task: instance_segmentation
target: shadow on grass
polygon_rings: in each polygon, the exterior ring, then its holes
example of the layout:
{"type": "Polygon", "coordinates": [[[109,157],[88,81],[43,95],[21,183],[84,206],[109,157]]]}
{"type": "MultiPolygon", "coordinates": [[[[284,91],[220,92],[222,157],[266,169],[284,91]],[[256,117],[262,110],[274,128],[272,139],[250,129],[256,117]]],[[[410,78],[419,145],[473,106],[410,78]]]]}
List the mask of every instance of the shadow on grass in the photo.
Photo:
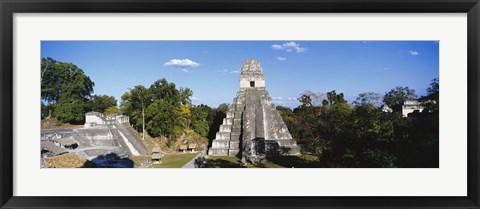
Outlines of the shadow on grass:
{"type": "Polygon", "coordinates": [[[236,158],[226,159],[221,158],[217,158],[215,159],[208,159],[205,165],[206,168],[242,168],[244,167],[239,164],[241,163],[240,159],[236,158]]]}
{"type": "Polygon", "coordinates": [[[266,160],[253,165],[250,163],[244,166],[241,165],[241,161],[238,157],[216,156],[212,156],[207,160],[205,168],[267,168],[318,168],[322,167],[321,165],[315,156],[305,155],[301,156],[278,156],[268,157],[266,160]]]}
{"type": "Polygon", "coordinates": [[[322,167],[318,160],[313,156],[303,155],[301,156],[282,156],[268,157],[267,160],[268,161],[279,166],[287,168],[318,168],[322,167]]]}
{"type": "MultiPolygon", "coordinates": [[[[121,157],[114,153],[111,153],[107,154],[98,156],[90,161],[89,163],[93,163],[94,164],[96,168],[132,168],[134,167],[134,163],[130,158],[126,157],[121,157]]],[[[84,166],[84,167],[88,167],[87,162],[84,166]]]]}

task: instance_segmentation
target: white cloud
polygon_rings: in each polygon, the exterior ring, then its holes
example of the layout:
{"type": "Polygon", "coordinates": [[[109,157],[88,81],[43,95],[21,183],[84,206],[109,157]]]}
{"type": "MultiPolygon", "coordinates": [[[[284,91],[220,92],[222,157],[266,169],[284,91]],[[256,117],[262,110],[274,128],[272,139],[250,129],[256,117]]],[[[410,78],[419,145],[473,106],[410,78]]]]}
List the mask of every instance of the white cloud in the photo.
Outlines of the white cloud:
{"type": "Polygon", "coordinates": [[[194,68],[200,66],[200,64],[189,59],[171,59],[171,60],[165,63],[164,66],[169,66],[181,68],[194,68]]]}
{"type": "Polygon", "coordinates": [[[390,68],[389,67],[385,67],[382,69],[386,70],[390,70],[390,68]]]}
{"type": "Polygon", "coordinates": [[[271,46],[273,47],[271,48],[278,50],[283,49],[282,45],[275,44],[271,46]]]}
{"type": "Polygon", "coordinates": [[[186,69],[181,69],[182,72],[186,72],[187,73],[192,72],[186,69]]]}
{"type": "Polygon", "coordinates": [[[282,61],[284,61],[288,59],[285,57],[277,57],[277,60],[282,61]]]}
{"type": "Polygon", "coordinates": [[[416,51],[411,51],[413,50],[409,51],[409,54],[412,56],[416,56],[420,55],[420,52],[416,51]]]}
{"type": "Polygon", "coordinates": [[[241,72],[237,70],[236,70],[235,71],[231,71],[230,74],[237,74],[241,72]]]}
{"type": "Polygon", "coordinates": [[[199,98],[192,96],[191,99],[192,101],[201,100],[199,98]]]}
{"type": "Polygon", "coordinates": [[[298,100],[296,98],[292,97],[287,97],[287,100],[291,101],[298,100]]]}
{"type": "Polygon", "coordinates": [[[282,97],[278,96],[279,97],[272,97],[273,100],[282,100],[282,97]]]}
{"type": "Polygon", "coordinates": [[[270,47],[275,50],[285,50],[288,52],[292,52],[301,53],[306,51],[308,49],[304,47],[299,46],[301,45],[295,42],[285,42],[287,43],[279,44],[275,44],[270,47]]]}
{"type": "Polygon", "coordinates": [[[281,101],[274,101],[272,102],[279,105],[280,104],[285,104],[285,102],[281,101]]]}

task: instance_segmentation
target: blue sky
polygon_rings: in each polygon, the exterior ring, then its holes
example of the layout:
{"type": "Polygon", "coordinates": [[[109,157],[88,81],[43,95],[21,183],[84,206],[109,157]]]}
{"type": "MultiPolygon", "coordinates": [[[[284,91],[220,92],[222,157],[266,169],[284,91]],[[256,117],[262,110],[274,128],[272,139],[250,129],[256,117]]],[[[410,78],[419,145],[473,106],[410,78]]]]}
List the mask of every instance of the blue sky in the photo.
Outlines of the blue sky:
{"type": "Polygon", "coordinates": [[[164,78],[180,87],[188,87],[194,92],[192,100],[193,104],[206,104],[215,108],[222,103],[231,103],[239,88],[239,72],[243,62],[250,57],[260,61],[265,76],[267,89],[277,105],[295,107],[299,104],[296,98],[303,92],[307,90],[317,93],[324,93],[335,89],[337,93],[343,93],[349,102],[353,102],[359,93],[368,92],[376,92],[382,95],[397,86],[406,86],[415,89],[417,95],[422,96],[426,94],[426,90],[432,79],[439,77],[439,42],[435,41],[305,41],[285,40],[281,41],[41,41],[41,57],[51,57],[58,61],[75,63],[95,82],[94,95],[112,95],[120,102],[121,95],[136,85],[150,86],[156,80],[164,78]]]}

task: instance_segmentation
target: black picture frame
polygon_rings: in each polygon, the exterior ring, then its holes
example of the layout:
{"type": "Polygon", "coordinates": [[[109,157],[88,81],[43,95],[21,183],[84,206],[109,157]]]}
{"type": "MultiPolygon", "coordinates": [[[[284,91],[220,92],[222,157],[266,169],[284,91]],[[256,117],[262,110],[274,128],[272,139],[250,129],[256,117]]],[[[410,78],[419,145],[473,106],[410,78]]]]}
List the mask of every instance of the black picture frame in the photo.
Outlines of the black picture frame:
{"type": "Polygon", "coordinates": [[[1,18],[1,54],[0,115],[1,119],[0,136],[0,202],[1,208],[333,208],[479,208],[479,153],[480,147],[478,142],[479,130],[478,122],[479,116],[479,63],[480,57],[479,48],[479,23],[480,5],[478,0],[335,0],[193,0],[82,0],[0,0],[1,18]],[[13,110],[15,106],[13,102],[13,13],[158,13],[197,13],[201,12],[224,13],[256,13],[260,12],[271,13],[289,12],[302,13],[467,13],[468,23],[468,195],[464,197],[310,197],[124,197],[29,197],[13,196],[13,120],[13,110]]]}

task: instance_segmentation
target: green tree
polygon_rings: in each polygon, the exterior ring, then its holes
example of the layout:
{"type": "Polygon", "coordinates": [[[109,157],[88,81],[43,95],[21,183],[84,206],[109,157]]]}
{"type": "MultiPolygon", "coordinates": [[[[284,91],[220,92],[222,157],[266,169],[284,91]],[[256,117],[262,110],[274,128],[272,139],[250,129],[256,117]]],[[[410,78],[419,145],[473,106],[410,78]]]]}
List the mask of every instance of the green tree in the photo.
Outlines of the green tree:
{"type": "Polygon", "coordinates": [[[386,93],[383,99],[383,102],[391,108],[395,112],[401,112],[402,108],[402,104],[403,105],[405,101],[416,99],[416,95],[414,89],[411,89],[407,87],[397,87],[386,93]]]}
{"type": "Polygon", "coordinates": [[[53,103],[57,100],[60,95],[61,84],[59,68],[54,68],[57,62],[51,58],[42,58],[41,61],[41,98],[47,102],[46,108],[48,112],[47,118],[50,118],[52,114],[52,110],[51,105],[53,103]]]}
{"type": "Polygon", "coordinates": [[[191,99],[189,98],[193,96],[193,91],[192,93],[191,89],[187,88],[180,88],[179,90],[180,100],[181,104],[186,105],[191,104],[191,99]]]}
{"type": "Polygon", "coordinates": [[[53,114],[55,118],[63,122],[78,124],[84,122],[84,113],[88,111],[89,105],[87,99],[73,96],[65,94],[62,94],[57,102],[53,106],[54,110],[53,114]]]}
{"type": "Polygon", "coordinates": [[[49,113],[47,117],[51,117],[52,115],[63,122],[80,123],[84,120],[84,113],[88,111],[89,107],[88,103],[93,89],[94,84],[86,74],[78,67],[74,64],[55,61],[51,58],[42,58],[41,69],[41,97],[43,101],[47,101],[47,108],[49,109],[49,113]]]}
{"type": "Polygon", "coordinates": [[[204,137],[208,137],[209,127],[213,121],[214,112],[213,109],[206,105],[200,104],[202,105],[192,106],[191,109],[191,125],[194,131],[200,135],[204,137]]]}
{"type": "Polygon", "coordinates": [[[137,85],[132,89],[128,92],[122,95],[122,104],[123,112],[134,120],[136,127],[138,127],[138,124],[141,124],[142,130],[142,139],[145,140],[145,110],[152,102],[152,94],[150,90],[141,85],[137,85]]]}
{"type": "Polygon", "coordinates": [[[330,105],[339,104],[344,104],[348,102],[344,99],[344,95],[343,93],[337,94],[334,89],[333,91],[327,92],[327,101],[328,101],[330,105]]]}
{"type": "Polygon", "coordinates": [[[162,100],[168,102],[172,104],[178,104],[178,106],[181,102],[180,92],[176,89],[176,85],[174,83],[170,83],[165,79],[161,79],[156,81],[151,85],[149,89],[153,97],[153,100],[162,100]]]}
{"type": "Polygon", "coordinates": [[[427,89],[428,95],[432,95],[438,92],[439,92],[439,80],[440,79],[436,78],[432,80],[428,88],[427,89]]]}
{"type": "Polygon", "coordinates": [[[93,95],[91,99],[91,110],[93,111],[102,113],[106,111],[108,108],[117,106],[117,101],[113,96],[101,95],[93,95]]]}
{"type": "Polygon", "coordinates": [[[178,117],[178,111],[175,110],[175,106],[167,101],[160,100],[156,100],[146,109],[147,125],[147,129],[148,133],[155,137],[163,135],[171,137],[176,135],[175,130],[176,120],[178,117]]]}
{"type": "Polygon", "coordinates": [[[107,116],[118,114],[121,114],[121,110],[117,107],[111,106],[113,107],[109,107],[102,113],[107,116]]]}

